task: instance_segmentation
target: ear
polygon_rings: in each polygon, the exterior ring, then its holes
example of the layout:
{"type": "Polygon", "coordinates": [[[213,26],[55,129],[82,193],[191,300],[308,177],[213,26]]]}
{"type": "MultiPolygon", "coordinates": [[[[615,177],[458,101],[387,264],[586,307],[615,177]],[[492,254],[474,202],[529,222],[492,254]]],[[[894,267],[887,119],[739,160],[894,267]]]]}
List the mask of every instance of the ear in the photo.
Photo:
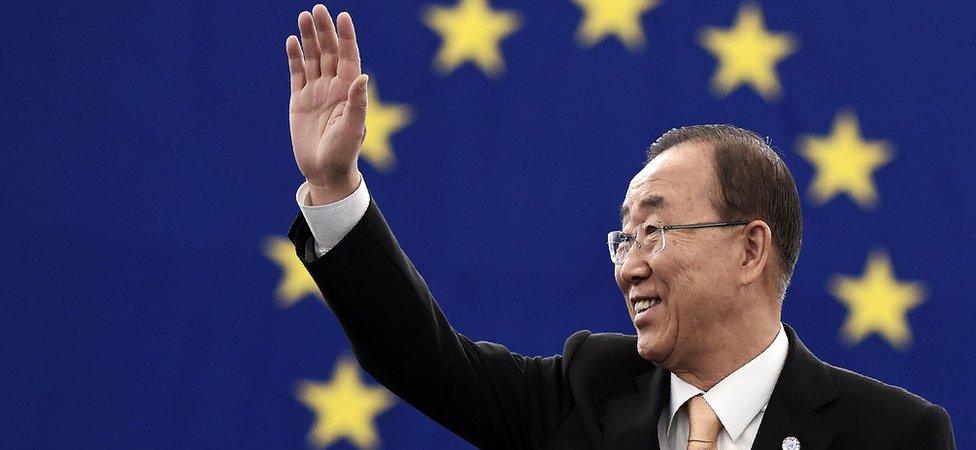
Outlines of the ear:
{"type": "Polygon", "coordinates": [[[772,242],[771,231],[768,225],[762,220],[755,220],[745,225],[742,242],[743,248],[740,271],[740,281],[743,285],[757,282],[761,280],[765,271],[768,260],[773,251],[772,242]]]}

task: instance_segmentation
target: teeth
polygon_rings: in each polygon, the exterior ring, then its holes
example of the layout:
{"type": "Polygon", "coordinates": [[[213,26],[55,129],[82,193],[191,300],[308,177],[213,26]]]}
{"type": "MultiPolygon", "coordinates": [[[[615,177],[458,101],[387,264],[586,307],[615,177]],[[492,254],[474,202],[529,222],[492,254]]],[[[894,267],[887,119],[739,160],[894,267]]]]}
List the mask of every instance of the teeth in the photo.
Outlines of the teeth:
{"type": "Polygon", "coordinates": [[[656,297],[650,300],[642,300],[635,303],[634,308],[636,313],[640,313],[660,303],[661,301],[660,297],[656,297]]]}
{"type": "Polygon", "coordinates": [[[635,311],[636,313],[640,313],[647,309],[651,308],[651,302],[648,300],[641,300],[635,304],[635,311]]]}

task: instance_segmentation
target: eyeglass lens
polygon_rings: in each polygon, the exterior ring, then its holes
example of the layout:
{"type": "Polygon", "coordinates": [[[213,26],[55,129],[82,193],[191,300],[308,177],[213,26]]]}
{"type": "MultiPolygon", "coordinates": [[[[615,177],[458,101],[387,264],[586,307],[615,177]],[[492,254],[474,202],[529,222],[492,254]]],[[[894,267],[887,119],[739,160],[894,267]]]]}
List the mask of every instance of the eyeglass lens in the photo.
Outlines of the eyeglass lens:
{"type": "Polygon", "coordinates": [[[608,242],[611,255],[611,260],[616,264],[622,264],[635,245],[635,240],[638,251],[641,255],[648,256],[653,256],[663,250],[664,244],[664,236],[659,226],[651,225],[637,226],[635,230],[636,235],[629,235],[618,231],[612,232],[608,235],[608,242]]]}

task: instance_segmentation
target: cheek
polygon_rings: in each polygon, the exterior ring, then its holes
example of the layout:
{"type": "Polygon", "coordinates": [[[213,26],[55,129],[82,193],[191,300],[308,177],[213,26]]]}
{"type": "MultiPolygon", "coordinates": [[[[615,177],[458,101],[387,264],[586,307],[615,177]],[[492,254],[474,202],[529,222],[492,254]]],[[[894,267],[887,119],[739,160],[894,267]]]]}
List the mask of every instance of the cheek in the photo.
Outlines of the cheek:
{"type": "Polygon", "coordinates": [[[705,286],[700,272],[702,269],[696,259],[682,258],[674,258],[673,269],[669,272],[671,273],[670,280],[668,284],[672,294],[686,302],[691,301],[697,297],[697,292],[700,287],[705,286]]]}
{"type": "Polygon", "coordinates": [[[623,280],[621,276],[621,266],[615,264],[614,269],[614,278],[616,283],[618,287],[621,291],[626,297],[627,291],[627,287],[623,280]]]}
{"type": "Polygon", "coordinates": [[[620,266],[615,266],[614,273],[614,277],[616,282],[619,289],[622,294],[626,308],[630,317],[633,317],[635,314],[628,300],[628,294],[629,286],[625,283],[623,281],[620,275],[620,266]]]}
{"type": "Polygon", "coordinates": [[[710,275],[710,268],[700,259],[693,259],[675,258],[673,265],[673,271],[666,286],[667,291],[671,298],[671,308],[672,320],[679,326],[676,332],[686,335],[692,334],[714,315],[711,310],[713,305],[710,299],[714,297],[715,282],[710,275]]]}
{"type": "Polygon", "coordinates": [[[728,254],[706,248],[699,252],[682,254],[680,258],[676,258],[675,263],[677,270],[676,282],[680,282],[682,286],[690,291],[697,291],[699,296],[704,295],[710,298],[711,294],[723,291],[726,287],[730,278],[728,259],[728,254]]]}

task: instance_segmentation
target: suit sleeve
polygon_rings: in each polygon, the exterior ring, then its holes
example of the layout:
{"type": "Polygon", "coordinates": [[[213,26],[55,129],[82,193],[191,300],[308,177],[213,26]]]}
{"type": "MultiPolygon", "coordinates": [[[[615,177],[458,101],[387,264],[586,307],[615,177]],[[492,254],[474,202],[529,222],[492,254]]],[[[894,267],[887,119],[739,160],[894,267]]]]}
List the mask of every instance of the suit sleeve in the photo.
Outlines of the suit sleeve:
{"type": "Polygon", "coordinates": [[[568,340],[563,356],[525,357],[511,352],[501,345],[472,341],[454,330],[438,306],[419,273],[400,248],[375,202],[371,200],[365,215],[331,251],[316,259],[313,238],[304,217],[299,213],[288,234],[297,252],[350,340],[354,352],[363,368],[382,384],[425,414],[468,441],[482,448],[539,448],[572,407],[572,398],[565,375],[573,351],[586,338],[587,332],[577,333],[568,340]]]}
{"type": "Polygon", "coordinates": [[[945,409],[938,405],[932,404],[923,409],[918,415],[907,439],[902,448],[907,449],[952,449],[956,449],[950,418],[945,409]]]}

